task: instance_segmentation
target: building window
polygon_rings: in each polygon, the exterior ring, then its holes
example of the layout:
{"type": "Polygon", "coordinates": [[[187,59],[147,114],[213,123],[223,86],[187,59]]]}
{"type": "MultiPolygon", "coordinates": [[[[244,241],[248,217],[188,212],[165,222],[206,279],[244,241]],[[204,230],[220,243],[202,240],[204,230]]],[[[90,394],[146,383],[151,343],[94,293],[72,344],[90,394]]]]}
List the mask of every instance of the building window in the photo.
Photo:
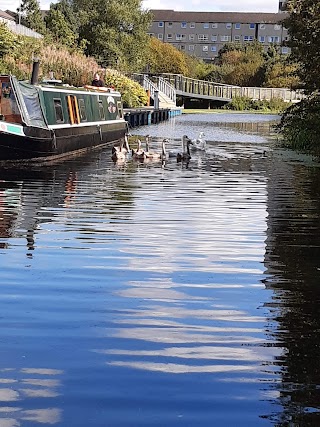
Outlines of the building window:
{"type": "Polygon", "coordinates": [[[216,23],[212,23],[211,28],[215,29],[218,28],[218,24],[216,23]]]}
{"type": "Polygon", "coordinates": [[[194,41],[194,34],[189,34],[189,41],[194,41]]]}
{"type": "Polygon", "coordinates": [[[208,52],[208,47],[209,46],[205,45],[203,46],[202,47],[202,51],[204,52],[208,52]]]}
{"type": "Polygon", "coordinates": [[[176,34],[176,41],[180,41],[185,40],[185,34],[176,34]]]}
{"type": "Polygon", "coordinates": [[[146,33],[151,37],[155,36],[154,35],[154,33],[146,33]]]}
{"type": "Polygon", "coordinates": [[[279,36],[269,36],[268,38],[268,42],[271,43],[279,43],[279,36]]]}
{"type": "Polygon", "coordinates": [[[201,41],[208,41],[208,35],[204,34],[199,34],[198,36],[198,40],[201,41]]]}
{"type": "Polygon", "coordinates": [[[253,41],[253,36],[251,35],[245,35],[244,38],[244,42],[248,42],[253,41]]]}
{"type": "Polygon", "coordinates": [[[281,25],[277,24],[274,25],[274,30],[278,31],[281,30],[281,25]]]}
{"type": "Polygon", "coordinates": [[[187,28],[187,23],[185,22],[181,22],[181,28],[187,28]]]}
{"type": "Polygon", "coordinates": [[[195,28],[195,23],[193,22],[190,23],[190,28],[195,28]]]}
{"type": "Polygon", "coordinates": [[[240,23],[236,23],[235,25],[235,29],[240,29],[241,28],[241,24],[240,23]]]}
{"type": "Polygon", "coordinates": [[[288,54],[288,48],[286,47],[282,47],[282,54],[288,54]]]}
{"type": "Polygon", "coordinates": [[[172,22],[168,22],[168,28],[172,28],[173,24],[172,22]]]}
{"type": "Polygon", "coordinates": [[[259,27],[261,30],[265,30],[265,24],[260,24],[259,27]]]}
{"type": "Polygon", "coordinates": [[[167,34],[167,39],[170,40],[172,40],[172,34],[170,33],[167,34]]]}
{"type": "Polygon", "coordinates": [[[211,37],[211,41],[214,42],[218,41],[217,40],[217,35],[212,35],[211,37]]]}
{"type": "Polygon", "coordinates": [[[254,23],[250,23],[249,26],[250,29],[255,29],[255,24],[254,23]]]}
{"type": "Polygon", "coordinates": [[[209,23],[204,23],[203,26],[204,29],[208,29],[209,27],[209,23]]]}
{"type": "Polygon", "coordinates": [[[165,22],[162,21],[158,22],[158,27],[162,27],[160,28],[164,27],[164,23],[165,22]]]}
{"type": "Polygon", "coordinates": [[[61,100],[60,98],[56,98],[58,99],[53,99],[55,113],[56,123],[64,123],[64,119],[62,107],[61,100]]]}
{"type": "Polygon", "coordinates": [[[265,36],[259,36],[259,42],[264,43],[265,41],[265,36]]]}
{"type": "Polygon", "coordinates": [[[195,46],[193,45],[189,45],[188,48],[189,51],[194,51],[195,46]]]}
{"type": "Polygon", "coordinates": [[[160,34],[158,34],[158,39],[161,40],[163,40],[163,34],[158,33],[160,34]]]}
{"type": "Polygon", "coordinates": [[[240,35],[235,35],[234,37],[234,41],[237,42],[241,41],[240,40],[240,35]]]}
{"type": "Polygon", "coordinates": [[[221,43],[222,42],[226,42],[230,41],[230,36],[226,35],[222,36],[220,36],[221,43]]]}
{"type": "Polygon", "coordinates": [[[215,46],[211,46],[211,52],[216,52],[217,51],[217,47],[215,46]]]}
{"type": "Polygon", "coordinates": [[[185,50],[185,45],[180,45],[180,50],[183,51],[185,50]]]}
{"type": "Polygon", "coordinates": [[[232,24],[230,23],[226,23],[226,29],[231,29],[232,28],[232,24]]]}

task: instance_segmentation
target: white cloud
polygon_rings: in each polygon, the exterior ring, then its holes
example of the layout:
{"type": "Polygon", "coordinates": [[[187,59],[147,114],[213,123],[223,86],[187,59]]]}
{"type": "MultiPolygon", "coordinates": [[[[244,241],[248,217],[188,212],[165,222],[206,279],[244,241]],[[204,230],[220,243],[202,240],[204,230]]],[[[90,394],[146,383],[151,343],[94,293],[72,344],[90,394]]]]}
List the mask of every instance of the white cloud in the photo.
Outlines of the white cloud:
{"type": "MultiPolygon", "coordinates": [[[[184,0],[176,0],[173,7],[171,0],[148,0],[144,0],[143,3],[144,7],[148,9],[173,9],[176,11],[204,11],[219,12],[223,11],[236,12],[269,12],[274,13],[278,11],[279,0],[272,0],[267,2],[264,0],[243,0],[240,2],[237,0],[218,0],[214,2],[211,0],[192,0],[188,2],[184,0]]],[[[5,10],[7,9],[15,11],[21,2],[22,1],[16,0],[13,1],[7,0],[0,3],[1,10],[5,10]]],[[[50,3],[55,1],[47,0],[41,0],[40,3],[41,9],[49,9],[50,3]]]]}

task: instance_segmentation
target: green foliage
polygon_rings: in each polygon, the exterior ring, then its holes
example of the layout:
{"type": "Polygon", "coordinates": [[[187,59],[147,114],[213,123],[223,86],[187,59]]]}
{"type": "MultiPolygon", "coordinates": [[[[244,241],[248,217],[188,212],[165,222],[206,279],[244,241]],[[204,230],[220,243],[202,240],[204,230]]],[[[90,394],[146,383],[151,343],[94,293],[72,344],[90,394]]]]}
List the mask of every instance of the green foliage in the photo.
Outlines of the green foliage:
{"type": "Polygon", "coordinates": [[[107,69],[104,77],[106,86],[112,86],[122,94],[122,99],[125,107],[138,107],[146,105],[148,98],[146,93],[142,87],[136,82],[123,75],[117,71],[111,69],[107,69]]]}
{"type": "MultiPolygon", "coordinates": [[[[66,83],[76,86],[82,86],[91,83],[94,73],[99,70],[99,65],[93,58],[87,57],[82,53],[77,50],[55,45],[49,45],[42,39],[36,39],[29,37],[20,36],[12,38],[12,44],[7,39],[7,43],[4,56],[0,62],[0,73],[6,74],[10,73],[14,75],[19,79],[24,79],[29,80],[31,76],[32,66],[32,58],[36,56],[40,57],[40,79],[49,77],[49,72],[53,71],[55,78],[61,79],[66,83]]],[[[112,86],[122,93],[124,104],[129,107],[136,107],[146,105],[147,101],[147,95],[143,88],[137,83],[116,71],[108,69],[106,73],[105,78],[106,84],[112,86]]],[[[0,47],[1,45],[1,30],[2,26],[0,23],[0,47]]],[[[103,76],[103,69],[101,73],[103,76]]]]}
{"type": "Polygon", "coordinates": [[[288,0],[287,7],[289,14],[283,23],[288,30],[290,37],[288,44],[291,48],[291,56],[299,64],[298,73],[303,83],[303,86],[307,93],[312,93],[320,90],[320,75],[319,71],[320,65],[320,2],[315,0],[288,0]]]}
{"type": "Polygon", "coordinates": [[[238,111],[249,111],[251,110],[269,112],[275,112],[280,113],[287,109],[290,104],[284,101],[280,98],[273,98],[269,100],[253,100],[247,97],[234,97],[231,102],[230,102],[223,108],[238,111]]]}
{"type": "Polygon", "coordinates": [[[57,3],[51,3],[49,12],[45,18],[46,27],[50,35],[52,40],[60,44],[68,46],[77,46],[78,38],[78,26],[76,16],[73,11],[73,9],[67,0],[61,0],[57,3]]]}
{"type": "Polygon", "coordinates": [[[297,73],[301,80],[301,85],[310,96],[299,103],[292,106],[283,114],[279,128],[284,138],[284,143],[293,149],[306,150],[320,155],[320,75],[319,71],[320,63],[320,2],[313,0],[288,0],[287,5],[287,10],[289,13],[283,23],[288,30],[290,38],[288,44],[291,48],[292,53],[291,58],[298,63],[297,73]]]}
{"type": "Polygon", "coordinates": [[[320,133],[320,95],[315,95],[289,107],[282,116],[278,130],[282,133],[284,145],[294,149],[312,152],[320,155],[320,149],[319,141],[320,133]]]}
{"type": "Polygon", "coordinates": [[[171,73],[187,75],[188,73],[188,68],[185,55],[173,46],[167,43],[163,43],[154,37],[150,37],[150,45],[148,59],[149,71],[152,73],[171,73]]]}
{"type": "Polygon", "coordinates": [[[41,12],[39,2],[36,0],[22,0],[22,1],[18,9],[23,15],[23,19],[22,23],[28,27],[42,34],[45,34],[46,30],[45,24],[41,12]]]}
{"type": "Polygon", "coordinates": [[[16,36],[10,31],[5,23],[0,22],[0,59],[12,49],[12,47],[17,39],[17,36],[16,36]]]}
{"type": "Polygon", "coordinates": [[[202,76],[202,79],[226,84],[242,86],[271,87],[296,87],[300,81],[295,74],[296,64],[289,62],[287,56],[280,54],[277,46],[271,46],[266,53],[264,52],[261,44],[257,42],[253,42],[245,45],[234,43],[227,44],[220,50],[217,64],[211,65],[208,74],[202,76]]]}
{"type": "Polygon", "coordinates": [[[113,66],[125,72],[138,71],[143,69],[147,61],[147,53],[149,42],[149,37],[147,33],[152,18],[150,12],[142,9],[140,0],[102,0],[98,1],[80,0],[73,0],[73,7],[77,12],[80,25],[79,30],[80,40],[85,39],[88,41],[86,52],[89,55],[94,56],[103,67],[109,66],[113,66]]]}

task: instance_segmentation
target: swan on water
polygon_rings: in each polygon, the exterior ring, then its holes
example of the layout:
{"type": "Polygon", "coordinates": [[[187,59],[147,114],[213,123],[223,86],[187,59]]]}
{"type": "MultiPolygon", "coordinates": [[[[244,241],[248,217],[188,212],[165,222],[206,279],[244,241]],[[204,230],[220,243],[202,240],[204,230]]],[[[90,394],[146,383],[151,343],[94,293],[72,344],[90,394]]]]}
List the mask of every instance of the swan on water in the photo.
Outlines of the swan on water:
{"type": "Polygon", "coordinates": [[[205,134],[201,131],[196,139],[192,139],[191,142],[192,142],[192,146],[189,148],[193,151],[197,151],[197,150],[201,151],[205,151],[206,149],[206,141],[204,138],[205,134]]]}

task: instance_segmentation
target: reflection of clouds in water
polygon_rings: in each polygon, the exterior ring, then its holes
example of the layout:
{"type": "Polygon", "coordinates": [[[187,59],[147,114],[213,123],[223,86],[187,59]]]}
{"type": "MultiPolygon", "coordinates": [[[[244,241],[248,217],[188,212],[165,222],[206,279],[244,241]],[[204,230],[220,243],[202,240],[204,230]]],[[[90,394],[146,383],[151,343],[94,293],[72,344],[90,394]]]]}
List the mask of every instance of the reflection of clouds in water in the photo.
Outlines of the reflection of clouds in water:
{"type": "Polygon", "coordinates": [[[59,375],[64,371],[50,369],[24,368],[18,371],[12,368],[0,369],[0,373],[4,376],[0,380],[0,384],[14,384],[13,388],[4,387],[0,388],[0,402],[19,402],[19,407],[0,406],[0,427],[18,427],[22,426],[22,421],[29,421],[33,423],[44,424],[55,424],[61,422],[61,409],[51,407],[47,408],[31,409],[29,407],[34,405],[32,399],[37,398],[45,399],[50,398],[54,398],[60,395],[57,389],[61,384],[60,379],[52,378],[52,376],[59,375]],[[28,408],[22,408],[25,397],[29,399],[28,404],[28,408]],[[14,375],[14,379],[4,377],[14,375]],[[24,377],[28,375],[33,375],[31,378],[24,377]],[[41,378],[44,376],[50,376],[51,378],[41,378]],[[34,375],[38,375],[42,377],[35,377],[34,375]]]}
{"type": "Polygon", "coordinates": [[[228,372],[251,371],[256,371],[257,368],[253,366],[225,365],[215,365],[197,366],[168,363],[136,362],[111,362],[110,365],[116,366],[127,367],[151,371],[155,371],[174,374],[197,373],[217,373],[228,372]]]}
{"type": "Polygon", "coordinates": [[[216,347],[214,346],[199,346],[195,347],[168,347],[164,349],[154,350],[130,351],[132,350],[109,350],[101,351],[101,353],[108,354],[112,354],[132,356],[139,356],[174,357],[185,359],[189,359],[228,360],[232,360],[251,361],[264,360],[263,355],[257,355],[253,349],[243,348],[235,348],[223,346],[216,347]]]}

